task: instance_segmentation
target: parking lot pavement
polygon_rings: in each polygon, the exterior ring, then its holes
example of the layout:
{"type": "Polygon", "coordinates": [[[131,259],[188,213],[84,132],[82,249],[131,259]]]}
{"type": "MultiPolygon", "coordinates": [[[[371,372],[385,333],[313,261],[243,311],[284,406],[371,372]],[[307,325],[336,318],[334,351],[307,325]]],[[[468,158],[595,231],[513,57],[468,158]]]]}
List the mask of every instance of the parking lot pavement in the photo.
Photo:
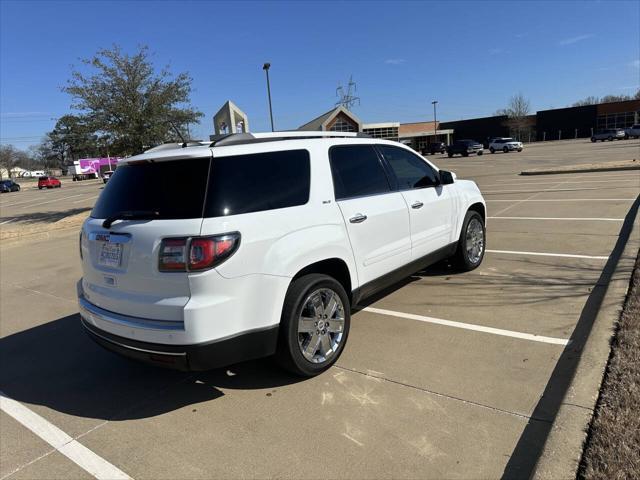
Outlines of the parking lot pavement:
{"type": "Polygon", "coordinates": [[[51,220],[51,218],[59,218],[83,211],[87,211],[94,203],[104,186],[102,180],[90,180],[78,182],[63,179],[63,186],[58,189],[47,189],[39,190],[34,182],[23,183],[21,191],[4,194],[0,196],[0,225],[11,226],[19,223],[51,220]]]}
{"type": "MultiPolygon", "coordinates": [[[[27,420],[22,423],[0,411],[2,464],[0,478],[107,478],[115,471],[134,478],[471,478],[528,477],[546,438],[529,433],[532,427],[547,432],[556,412],[542,403],[550,385],[558,381],[558,360],[581,349],[575,327],[591,318],[596,286],[607,289],[602,274],[640,190],[640,172],[573,174],[533,179],[516,175],[525,166],[588,162],[595,156],[614,161],[638,148],[639,141],[592,145],[586,142],[566,142],[532,146],[520,154],[498,154],[466,159],[434,159],[441,168],[455,170],[460,178],[475,178],[485,193],[489,213],[487,254],[481,268],[461,275],[442,263],[418,273],[356,308],[347,347],[338,364],[317,378],[302,381],[279,371],[269,360],[259,360],[209,372],[188,374],[139,365],[104,351],[88,339],[79,325],[74,287],[79,275],[76,231],[22,245],[0,246],[0,391],[74,439],[89,457],[46,443],[27,420]]],[[[37,200],[27,197],[35,214],[42,207],[63,211],[72,203],[98,194],[98,183],[43,193],[37,200]],[[46,196],[53,202],[34,206],[46,196]]],[[[19,207],[11,202],[2,198],[1,210],[19,207]]],[[[628,241],[640,244],[634,235],[628,241]]]]}

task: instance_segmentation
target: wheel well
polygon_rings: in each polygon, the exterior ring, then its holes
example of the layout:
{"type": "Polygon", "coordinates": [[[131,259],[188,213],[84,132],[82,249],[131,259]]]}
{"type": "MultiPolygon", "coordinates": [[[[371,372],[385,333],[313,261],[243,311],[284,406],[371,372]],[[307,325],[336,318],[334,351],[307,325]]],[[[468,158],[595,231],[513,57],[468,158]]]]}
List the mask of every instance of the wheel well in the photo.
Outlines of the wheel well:
{"type": "Polygon", "coordinates": [[[320,273],[330,276],[340,282],[350,299],[351,301],[352,289],[350,273],[347,265],[343,260],[336,258],[331,258],[314,263],[302,269],[294,276],[294,280],[302,276],[313,273],[320,273]]]}
{"type": "Polygon", "coordinates": [[[473,204],[469,207],[468,211],[474,211],[478,212],[481,216],[483,220],[483,222],[486,222],[486,217],[485,206],[481,203],[477,203],[473,204]]]}

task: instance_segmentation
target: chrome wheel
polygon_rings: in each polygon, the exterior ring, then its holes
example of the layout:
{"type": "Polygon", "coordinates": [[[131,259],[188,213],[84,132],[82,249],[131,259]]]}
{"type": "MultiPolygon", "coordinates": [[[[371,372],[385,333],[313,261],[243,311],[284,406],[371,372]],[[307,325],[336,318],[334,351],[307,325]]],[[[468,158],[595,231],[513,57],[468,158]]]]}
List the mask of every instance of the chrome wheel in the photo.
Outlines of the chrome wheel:
{"type": "Polygon", "coordinates": [[[465,246],[468,260],[473,265],[478,263],[482,257],[484,249],[484,233],[481,221],[478,218],[474,217],[469,221],[466,232],[465,246]]]}
{"type": "Polygon", "coordinates": [[[338,294],[329,288],[322,288],[312,292],[305,300],[298,322],[298,343],[303,356],[312,363],[324,363],[335,355],[343,338],[345,319],[344,305],[338,294]]]}

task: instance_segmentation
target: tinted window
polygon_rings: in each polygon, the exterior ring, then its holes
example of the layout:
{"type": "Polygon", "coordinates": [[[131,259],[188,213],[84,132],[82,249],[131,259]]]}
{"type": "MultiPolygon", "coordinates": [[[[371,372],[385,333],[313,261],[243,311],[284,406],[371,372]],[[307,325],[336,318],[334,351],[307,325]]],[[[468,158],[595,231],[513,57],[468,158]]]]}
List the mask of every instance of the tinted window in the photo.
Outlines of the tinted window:
{"type": "Polygon", "coordinates": [[[437,185],[438,181],[435,171],[423,160],[410,152],[398,147],[383,145],[379,147],[385,159],[390,166],[398,181],[398,186],[400,190],[428,187],[437,185]]]}
{"type": "Polygon", "coordinates": [[[330,161],[336,199],[340,199],[384,193],[390,191],[389,183],[385,172],[374,149],[371,145],[351,145],[347,146],[335,146],[330,149],[330,161]]]}
{"type": "Polygon", "coordinates": [[[109,180],[92,211],[91,216],[97,218],[105,218],[118,212],[134,210],[149,210],[158,211],[160,219],[200,218],[202,214],[210,162],[210,157],[205,158],[177,160],[119,166],[109,180]]]}
{"type": "MultiPolygon", "coordinates": [[[[308,150],[294,150],[215,158],[214,155],[205,216],[212,217],[239,214],[290,207],[307,203],[309,198],[310,182],[310,163],[308,150]]],[[[112,176],[117,177],[119,169],[112,176]]]]}

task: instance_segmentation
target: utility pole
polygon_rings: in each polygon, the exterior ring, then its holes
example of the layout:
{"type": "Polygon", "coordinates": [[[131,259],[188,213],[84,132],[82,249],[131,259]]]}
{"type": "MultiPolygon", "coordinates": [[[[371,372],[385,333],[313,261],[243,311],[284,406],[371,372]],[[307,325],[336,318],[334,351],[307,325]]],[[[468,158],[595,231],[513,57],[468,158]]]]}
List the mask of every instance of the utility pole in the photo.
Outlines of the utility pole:
{"type": "Polygon", "coordinates": [[[264,63],[263,68],[263,69],[266,73],[267,89],[268,94],[269,110],[270,115],[271,127],[272,133],[274,130],[274,125],[272,109],[272,105],[270,87],[269,73],[270,63],[264,63]]]}
{"type": "Polygon", "coordinates": [[[434,100],[434,101],[431,102],[433,106],[434,114],[434,142],[436,141],[437,137],[437,123],[436,110],[436,106],[438,102],[434,100]]]}

